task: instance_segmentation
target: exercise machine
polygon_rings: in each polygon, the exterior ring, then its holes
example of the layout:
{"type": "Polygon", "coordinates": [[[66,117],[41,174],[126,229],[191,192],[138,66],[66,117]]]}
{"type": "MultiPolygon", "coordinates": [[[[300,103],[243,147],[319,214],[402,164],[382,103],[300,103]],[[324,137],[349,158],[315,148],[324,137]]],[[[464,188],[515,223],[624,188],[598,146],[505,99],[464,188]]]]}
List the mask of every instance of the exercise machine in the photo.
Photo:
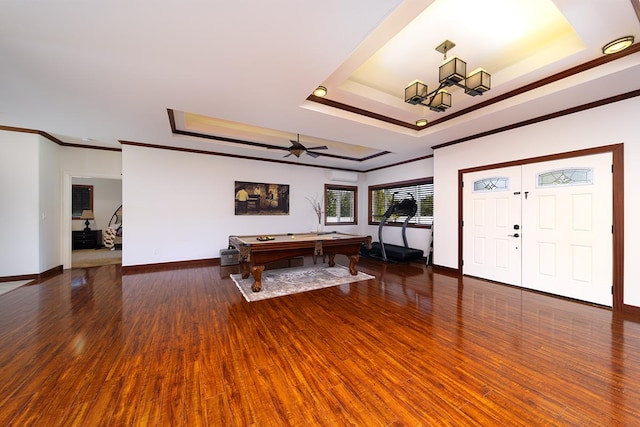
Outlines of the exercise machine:
{"type": "Polygon", "coordinates": [[[389,261],[415,261],[422,260],[424,253],[422,250],[409,247],[406,236],[406,230],[408,222],[414,217],[417,211],[417,203],[412,194],[409,198],[405,198],[400,201],[395,200],[397,192],[392,195],[391,204],[382,217],[378,229],[378,242],[372,243],[371,249],[365,249],[363,255],[381,259],[386,262],[389,261]],[[383,228],[389,218],[394,215],[406,217],[402,226],[402,235],[404,246],[384,243],[382,234],[383,228]]]}

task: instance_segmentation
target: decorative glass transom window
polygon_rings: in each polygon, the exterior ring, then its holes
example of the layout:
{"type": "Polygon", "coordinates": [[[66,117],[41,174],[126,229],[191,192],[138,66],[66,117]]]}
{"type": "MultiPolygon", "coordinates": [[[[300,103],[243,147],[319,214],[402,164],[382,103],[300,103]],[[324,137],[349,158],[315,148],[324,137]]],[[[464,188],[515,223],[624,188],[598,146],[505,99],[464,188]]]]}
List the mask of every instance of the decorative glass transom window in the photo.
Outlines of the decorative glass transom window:
{"type": "Polygon", "coordinates": [[[509,190],[509,177],[489,177],[480,180],[474,181],[473,185],[473,192],[480,192],[501,191],[505,191],[509,190]]]}
{"type": "Polygon", "coordinates": [[[536,182],[538,187],[558,186],[589,185],[593,184],[593,170],[590,168],[569,168],[567,169],[559,169],[538,174],[536,182]]]}

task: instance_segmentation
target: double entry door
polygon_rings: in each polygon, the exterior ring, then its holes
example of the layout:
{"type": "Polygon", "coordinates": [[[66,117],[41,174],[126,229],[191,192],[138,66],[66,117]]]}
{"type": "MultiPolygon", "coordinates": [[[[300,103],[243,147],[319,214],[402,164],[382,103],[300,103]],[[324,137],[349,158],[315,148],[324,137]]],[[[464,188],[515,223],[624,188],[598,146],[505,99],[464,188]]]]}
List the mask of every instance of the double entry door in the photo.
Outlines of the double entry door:
{"type": "Polygon", "coordinates": [[[592,155],[465,173],[463,177],[463,274],[608,306],[612,306],[612,251],[613,197],[611,152],[592,155]]]}

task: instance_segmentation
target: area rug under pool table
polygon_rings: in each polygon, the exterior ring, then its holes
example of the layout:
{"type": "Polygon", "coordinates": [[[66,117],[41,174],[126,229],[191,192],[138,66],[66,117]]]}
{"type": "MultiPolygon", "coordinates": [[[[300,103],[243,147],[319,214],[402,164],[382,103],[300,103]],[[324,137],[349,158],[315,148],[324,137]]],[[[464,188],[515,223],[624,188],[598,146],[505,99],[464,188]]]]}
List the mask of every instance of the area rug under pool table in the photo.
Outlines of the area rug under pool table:
{"type": "Polygon", "coordinates": [[[348,268],[340,265],[331,266],[323,265],[321,266],[312,266],[267,270],[262,273],[262,290],[254,293],[250,288],[254,281],[251,275],[246,279],[242,279],[241,274],[231,274],[230,276],[247,301],[251,302],[324,288],[360,281],[376,278],[360,271],[355,277],[351,275],[348,268]]]}

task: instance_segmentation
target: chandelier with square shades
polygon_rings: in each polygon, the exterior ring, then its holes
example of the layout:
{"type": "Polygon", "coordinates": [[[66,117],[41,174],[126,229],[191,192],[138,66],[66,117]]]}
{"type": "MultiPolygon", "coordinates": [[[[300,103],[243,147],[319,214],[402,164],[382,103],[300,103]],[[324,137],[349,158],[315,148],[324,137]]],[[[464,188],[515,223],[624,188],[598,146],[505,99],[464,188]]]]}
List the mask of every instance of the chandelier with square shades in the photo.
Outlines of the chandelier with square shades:
{"type": "Polygon", "coordinates": [[[428,107],[431,111],[442,112],[451,107],[451,94],[444,89],[453,85],[463,88],[466,94],[473,96],[481,95],[491,88],[491,75],[482,69],[478,69],[468,76],[466,73],[466,62],[457,57],[454,57],[447,61],[447,52],[456,46],[453,42],[446,40],[434,49],[443,54],[445,62],[439,67],[439,86],[434,90],[429,93],[428,86],[418,80],[415,81],[405,88],[405,102],[414,105],[422,105],[428,107]]]}

